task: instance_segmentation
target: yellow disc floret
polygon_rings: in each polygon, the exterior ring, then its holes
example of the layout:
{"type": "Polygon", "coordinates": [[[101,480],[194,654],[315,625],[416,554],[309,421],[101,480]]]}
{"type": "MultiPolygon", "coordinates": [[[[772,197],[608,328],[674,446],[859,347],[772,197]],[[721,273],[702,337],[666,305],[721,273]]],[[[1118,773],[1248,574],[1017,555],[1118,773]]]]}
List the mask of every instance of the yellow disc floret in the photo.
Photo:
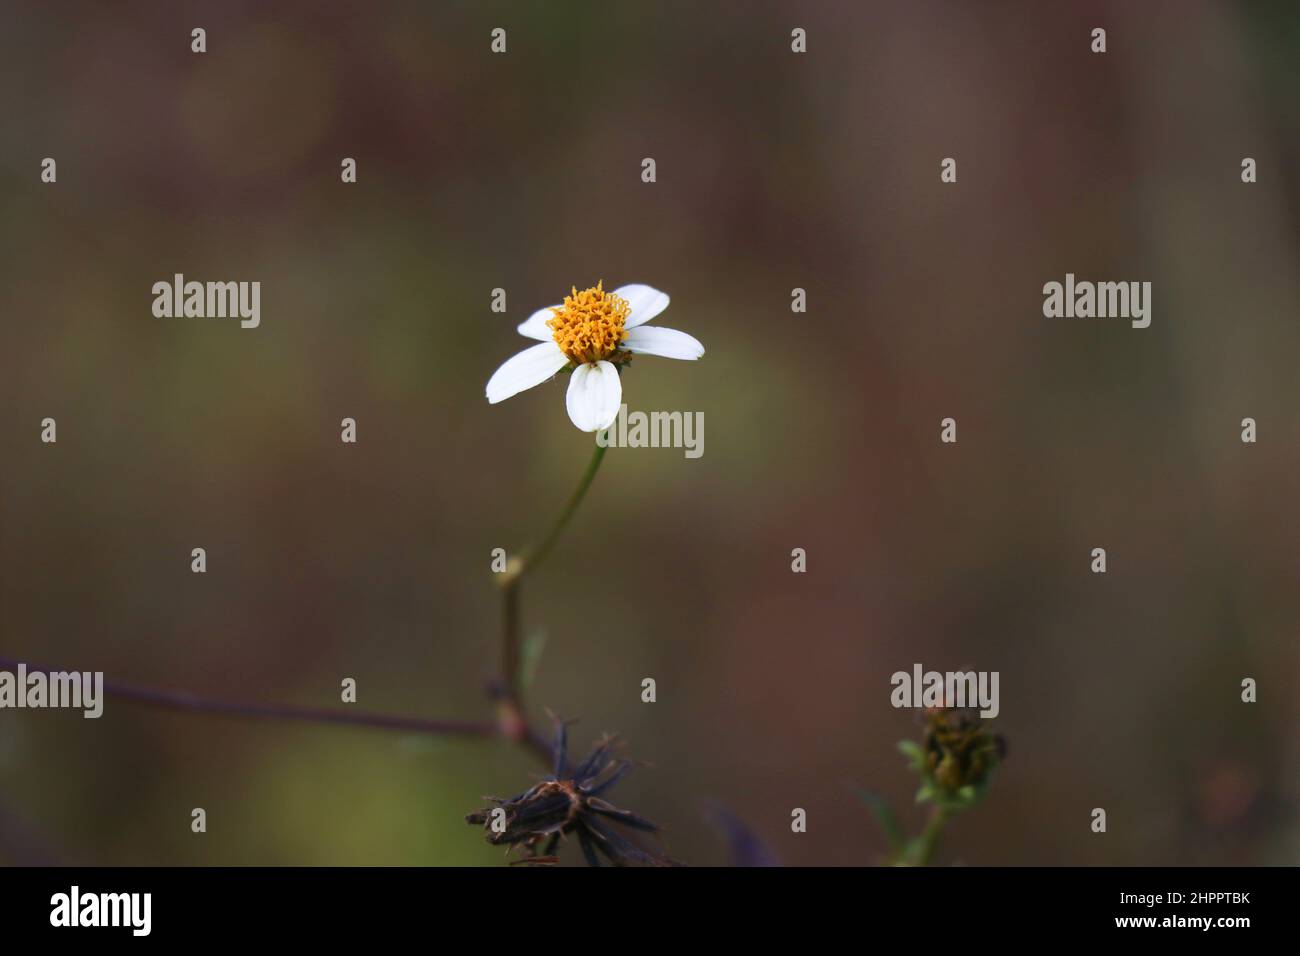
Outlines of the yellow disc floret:
{"type": "Polygon", "coordinates": [[[551,307],[555,315],[545,323],[553,332],[554,340],[564,354],[575,364],[594,363],[603,360],[618,359],[615,353],[628,334],[624,326],[631,309],[628,301],[603,289],[603,280],[595,287],[578,292],[574,286],[570,295],[565,298],[562,307],[551,307]]]}

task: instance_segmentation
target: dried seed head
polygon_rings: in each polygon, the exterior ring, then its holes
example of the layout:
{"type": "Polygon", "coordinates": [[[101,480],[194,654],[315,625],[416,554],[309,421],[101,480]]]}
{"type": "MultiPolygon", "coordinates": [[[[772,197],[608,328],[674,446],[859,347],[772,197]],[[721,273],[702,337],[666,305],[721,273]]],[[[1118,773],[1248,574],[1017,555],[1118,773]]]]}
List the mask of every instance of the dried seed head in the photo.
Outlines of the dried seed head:
{"type": "Polygon", "coordinates": [[[526,863],[556,863],[555,852],[561,840],[575,835],[589,865],[599,866],[601,856],[616,865],[638,864],[665,865],[671,860],[643,849],[616,831],[612,824],[652,833],[660,830],[655,824],[608,802],[603,797],[633,765],[612,755],[617,739],[604,736],[581,762],[570,768],[567,757],[567,732],[564,724],[557,719],[553,774],[519,795],[508,799],[487,798],[496,805],[467,814],[467,823],[484,826],[488,843],[522,848],[527,854],[526,863]]]}

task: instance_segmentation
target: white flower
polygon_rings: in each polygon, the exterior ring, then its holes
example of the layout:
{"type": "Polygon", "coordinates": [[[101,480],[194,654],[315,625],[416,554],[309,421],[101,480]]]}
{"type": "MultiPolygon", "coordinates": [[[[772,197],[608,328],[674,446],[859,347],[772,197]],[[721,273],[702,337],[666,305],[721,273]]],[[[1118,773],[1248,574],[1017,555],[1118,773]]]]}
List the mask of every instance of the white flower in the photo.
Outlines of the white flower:
{"type": "Polygon", "coordinates": [[[705,353],[700,341],[680,331],[644,325],[667,308],[670,296],[645,284],[629,284],[607,293],[600,282],[597,287],[572,292],[562,304],[538,310],[517,328],[520,334],[541,342],[511,357],[493,374],[486,386],[486,397],[493,405],[549,379],[565,368],[573,368],[566,398],[567,411],[575,426],[588,433],[608,428],[617,417],[623,397],[619,367],[629,361],[634,353],[694,361],[705,353]]]}

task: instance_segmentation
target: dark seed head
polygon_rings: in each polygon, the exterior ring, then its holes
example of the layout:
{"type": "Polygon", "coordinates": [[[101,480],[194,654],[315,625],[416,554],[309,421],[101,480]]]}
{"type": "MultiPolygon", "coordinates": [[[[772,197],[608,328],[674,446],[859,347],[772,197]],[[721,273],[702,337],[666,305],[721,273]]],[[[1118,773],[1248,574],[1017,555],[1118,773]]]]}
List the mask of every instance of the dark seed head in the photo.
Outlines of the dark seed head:
{"type": "Polygon", "coordinates": [[[488,843],[522,848],[528,857],[518,863],[556,863],[555,851],[562,840],[575,835],[589,865],[600,866],[602,858],[615,865],[667,865],[671,860],[646,850],[617,832],[622,827],[653,833],[660,827],[637,815],[612,804],[604,797],[633,765],[613,755],[617,740],[605,735],[579,764],[570,768],[567,756],[567,734],[564,723],[557,720],[552,774],[524,792],[508,799],[488,798],[494,805],[467,814],[467,823],[484,826],[488,843]]]}
{"type": "Polygon", "coordinates": [[[951,708],[932,708],[925,712],[925,751],[929,769],[937,786],[950,794],[968,786],[978,788],[985,784],[991,771],[1005,757],[1006,747],[1003,738],[987,729],[988,722],[971,709],[951,708]]]}

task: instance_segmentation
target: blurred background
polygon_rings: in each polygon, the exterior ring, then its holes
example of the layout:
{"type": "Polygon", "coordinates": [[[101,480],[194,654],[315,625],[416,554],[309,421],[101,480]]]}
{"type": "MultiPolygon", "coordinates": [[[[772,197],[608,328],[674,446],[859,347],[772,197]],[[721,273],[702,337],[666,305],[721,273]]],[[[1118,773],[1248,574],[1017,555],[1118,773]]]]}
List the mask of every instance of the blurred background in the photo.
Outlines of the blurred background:
{"type": "MultiPolygon", "coordinates": [[[[108,680],[239,700],[334,706],[348,676],[364,710],[437,717],[490,717],[482,686],[496,665],[499,604],[489,565],[492,548],[520,549],[543,532],[586,464],[591,441],[567,420],[562,379],[489,407],[482,388],[498,364],[527,344],[513,327],[575,285],[650,283],[673,296],[660,324],[692,333],[709,351],[699,364],[641,358],[623,379],[631,407],[704,412],[704,457],[669,449],[611,450],[575,525],[523,593],[524,628],[547,636],[529,703],[575,717],[574,747],[615,730],[648,766],[620,784],[615,801],[667,826],[667,849],[689,864],[724,864],[729,852],[701,808],[723,801],[788,864],[877,864],[886,847],[856,789],[885,794],[914,830],[923,818],[896,742],[919,731],[914,713],[889,706],[890,674],[913,667],[1001,671],[1001,718],[1010,753],[984,804],[955,821],[938,861],[971,864],[1274,864],[1300,861],[1298,410],[1300,337],[1300,10],[1290,3],[253,3],[4,3],[0,100],[0,655],[105,674],[108,680]],[[151,285],[180,271],[189,279],[261,281],[262,325],[153,317],[151,285]],[[1069,271],[1084,279],[1153,282],[1153,323],[1042,317],[1042,286],[1069,271]],[[957,419],[958,444],[939,443],[939,420],[957,419]],[[1108,549],[1108,574],[1089,573],[1092,548],[1108,549]],[[339,442],[342,417],[357,419],[358,444],[339,442]],[[492,28],[507,29],[508,54],[489,53],[492,28]],[[958,183],[940,184],[942,158],[958,159],[958,183]],[[357,159],[358,183],[340,183],[341,158],[357,159]],[[191,548],[207,549],[208,573],[190,573],[191,548]],[[1241,678],[1259,681],[1258,703],[1240,702],[1241,678]],[[57,159],[58,184],[40,183],[42,158],[57,159]],[[57,419],[58,444],[40,443],[42,418],[57,419]],[[1091,808],[1107,808],[1107,834],[1090,832],[1091,808]],[[793,807],[808,810],[808,833],[790,833],[793,807]],[[1089,52],[1095,26],[1108,29],[1108,53],[1089,52]],[[790,52],[792,28],[807,29],[808,54],[790,52]],[[790,313],[792,288],[807,289],[808,313],[790,313]],[[1258,420],[1258,444],[1239,441],[1245,416],[1258,420]],[[792,548],[807,548],[808,573],[791,573],[792,548]],[[190,53],[190,29],[202,26],[209,52],[190,53]],[[641,703],[642,678],[657,679],[658,703],[641,703]],[[1245,156],[1258,161],[1258,184],[1240,182],[1245,156]],[[493,288],[507,290],[508,313],[489,311],[493,288]],[[642,158],[657,160],[657,183],[641,182],[642,158]]],[[[486,795],[518,793],[540,768],[509,743],[177,713],[112,699],[98,722],[71,712],[0,711],[0,860],[10,863],[500,865],[502,854],[462,820],[486,795]],[[192,807],[207,809],[208,834],[190,833],[192,807]]]]}

